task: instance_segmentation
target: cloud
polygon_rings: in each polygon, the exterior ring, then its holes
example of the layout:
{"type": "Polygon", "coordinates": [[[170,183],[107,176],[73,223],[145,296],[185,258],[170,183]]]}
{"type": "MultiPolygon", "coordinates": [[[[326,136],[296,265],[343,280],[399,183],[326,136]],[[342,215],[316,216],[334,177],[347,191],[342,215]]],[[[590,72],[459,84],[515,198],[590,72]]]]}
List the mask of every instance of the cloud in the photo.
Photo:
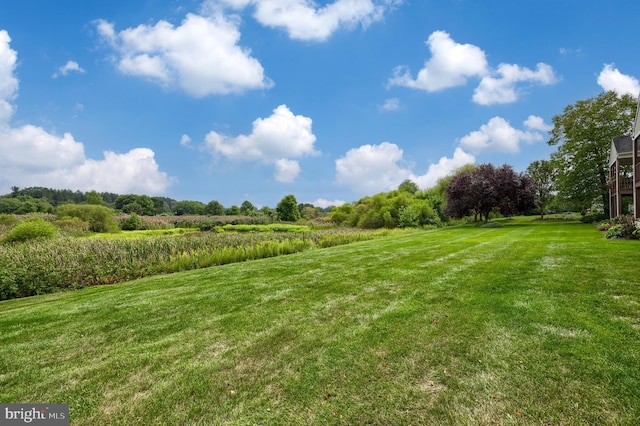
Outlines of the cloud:
{"type": "Polygon", "coordinates": [[[214,131],[206,135],[203,149],[211,154],[214,158],[225,157],[234,161],[257,161],[267,164],[273,164],[276,168],[276,180],[283,182],[290,182],[300,173],[299,163],[288,159],[309,156],[315,156],[321,154],[313,148],[316,138],[312,131],[312,119],[301,115],[294,115],[287,106],[283,104],[274,109],[272,115],[266,118],[258,118],[253,122],[252,131],[249,135],[230,136],[222,135],[214,131]]]}
{"type": "Polygon", "coordinates": [[[385,100],[385,102],[378,108],[382,111],[388,112],[391,111],[395,111],[399,109],[400,109],[400,102],[398,98],[392,98],[385,100]]]}
{"type": "Polygon", "coordinates": [[[181,135],[180,144],[181,145],[184,147],[191,147],[191,144],[192,140],[190,136],[186,134],[181,135]]]}
{"type": "Polygon", "coordinates": [[[540,117],[530,116],[525,122],[525,126],[534,131],[527,131],[519,130],[511,126],[508,121],[501,117],[492,117],[487,124],[483,124],[478,131],[474,131],[463,137],[459,141],[462,148],[477,154],[484,152],[495,152],[516,153],[520,151],[520,144],[524,142],[529,144],[543,140],[543,136],[537,130],[544,130],[548,128],[540,117]]]}
{"type": "Polygon", "coordinates": [[[476,104],[485,105],[511,103],[518,100],[519,95],[517,83],[523,83],[547,85],[553,84],[558,80],[551,66],[543,63],[538,63],[535,71],[528,68],[512,64],[500,64],[497,70],[491,75],[487,75],[483,77],[479,85],[474,91],[473,100],[476,104]]]}
{"type": "Polygon", "coordinates": [[[160,172],[152,150],[145,148],[136,148],[122,155],[106,151],[103,160],[95,160],[86,158],[83,144],[75,140],[71,134],[66,133],[61,136],[50,133],[40,127],[28,124],[20,127],[11,127],[10,120],[13,106],[10,102],[18,95],[18,80],[14,75],[17,53],[9,47],[10,39],[6,31],[0,31],[0,153],[0,192],[8,192],[11,186],[45,186],[55,188],[66,188],[84,190],[96,190],[122,193],[133,192],[158,194],[163,192],[173,181],[166,173],[160,172]]]}
{"type": "Polygon", "coordinates": [[[11,102],[17,97],[19,83],[14,74],[17,61],[17,52],[10,47],[11,38],[6,30],[0,30],[0,124],[9,120],[13,114],[14,108],[11,102]]]}
{"type": "Polygon", "coordinates": [[[413,176],[411,179],[421,188],[429,188],[435,185],[438,180],[451,174],[459,168],[468,164],[474,164],[476,160],[474,156],[464,151],[462,148],[459,147],[455,150],[452,158],[442,157],[438,163],[430,165],[426,174],[419,176],[413,176]]]}
{"type": "Polygon", "coordinates": [[[65,65],[59,68],[58,69],[52,76],[54,79],[60,76],[65,76],[72,72],[83,73],[85,73],[85,70],[79,66],[77,62],[69,60],[65,65]]]}
{"type": "Polygon", "coordinates": [[[349,150],[343,157],[336,160],[336,183],[345,184],[351,187],[358,193],[368,194],[396,189],[400,183],[411,175],[411,170],[407,167],[402,165],[403,150],[393,143],[384,142],[379,145],[366,145],[349,150]]]}
{"type": "Polygon", "coordinates": [[[193,97],[203,97],[208,95],[238,93],[246,90],[269,88],[274,84],[265,76],[263,68],[259,61],[252,57],[250,50],[241,48],[238,44],[240,37],[237,22],[220,14],[207,18],[189,13],[178,28],[165,21],[160,21],[153,26],[143,25],[116,32],[113,25],[103,20],[96,21],[96,27],[103,41],[116,52],[115,62],[118,70],[124,74],[146,78],[164,87],[181,89],[193,97]]]}
{"type": "Polygon", "coordinates": [[[426,42],[432,55],[414,80],[407,68],[402,66],[395,68],[393,77],[389,80],[389,84],[424,90],[430,92],[440,91],[447,88],[464,85],[469,77],[479,77],[486,74],[488,65],[484,52],[479,47],[469,44],[460,44],[453,41],[448,33],[443,31],[434,31],[426,42]]]}
{"type": "Polygon", "coordinates": [[[465,85],[470,78],[480,78],[480,82],[474,92],[473,101],[478,104],[485,105],[500,103],[511,103],[517,101],[521,94],[518,85],[527,84],[536,84],[549,85],[558,81],[552,67],[544,63],[538,63],[535,71],[528,68],[513,64],[500,64],[497,69],[493,70],[489,67],[485,52],[477,46],[470,44],[461,44],[454,41],[446,31],[434,31],[426,42],[432,55],[414,79],[406,66],[398,66],[393,71],[393,75],[388,82],[388,86],[399,86],[431,92],[435,92],[454,87],[465,85]]]}
{"type": "Polygon", "coordinates": [[[118,154],[108,151],[104,151],[104,159],[96,160],[85,157],[83,144],[75,140],[71,134],[67,133],[62,136],[52,134],[39,127],[31,125],[15,128],[5,125],[0,128],[0,150],[3,154],[0,158],[0,169],[3,170],[0,180],[0,189],[7,191],[10,186],[45,186],[55,188],[66,188],[86,191],[95,190],[118,193],[129,193],[162,194],[174,181],[165,173],[159,171],[159,167],[154,158],[154,152],[147,148],[136,148],[124,154],[118,154]]]}
{"type": "Polygon", "coordinates": [[[275,163],[275,173],[274,177],[276,181],[283,183],[292,182],[297,178],[300,173],[301,169],[299,165],[298,161],[285,159],[278,159],[275,163]]]}
{"type": "MultiPolygon", "coordinates": [[[[372,23],[381,20],[386,12],[402,1],[389,0],[373,2],[372,0],[337,0],[322,7],[316,7],[312,1],[306,0],[224,0],[223,3],[235,9],[241,9],[250,5],[254,7],[254,18],[263,25],[274,28],[284,29],[291,39],[313,41],[325,41],[335,32],[342,28],[350,28],[360,25],[365,28],[372,23]]],[[[217,10],[216,3],[208,2],[208,9],[217,10]]]]}
{"type": "Polygon", "coordinates": [[[538,116],[530,115],[524,123],[525,127],[532,130],[536,130],[546,132],[550,132],[554,127],[544,122],[544,119],[538,116]]]}
{"type": "Polygon", "coordinates": [[[597,82],[605,91],[614,91],[620,95],[629,94],[636,98],[640,93],[640,83],[637,78],[632,76],[623,74],[616,68],[614,64],[605,64],[603,69],[598,77],[597,82]]]}
{"type": "Polygon", "coordinates": [[[360,194],[370,194],[397,189],[401,182],[407,179],[414,181],[421,188],[427,188],[433,186],[439,178],[446,176],[462,166],[475,163],[475,157],[467,153],[460,147],[456,149],[452,158],[442,157],[437,164],[431,164],[424,175],[416,175],[403,159],[403,150],[393,143],[384,142],[379,145],[365,145],[348,151],[344,156],[336,161],[336,182],[350,186],[353,190],[360,194]]]}
{"type": "Polygon", "coordinates": [[[325,208],[333,206],[335,207],[340,206],[347,203],[345,202],[347,201],[339,200],[334,200],[332,201],[321,198],[317,199],[311,203],[313,206],[321,208],[325,208]]]}

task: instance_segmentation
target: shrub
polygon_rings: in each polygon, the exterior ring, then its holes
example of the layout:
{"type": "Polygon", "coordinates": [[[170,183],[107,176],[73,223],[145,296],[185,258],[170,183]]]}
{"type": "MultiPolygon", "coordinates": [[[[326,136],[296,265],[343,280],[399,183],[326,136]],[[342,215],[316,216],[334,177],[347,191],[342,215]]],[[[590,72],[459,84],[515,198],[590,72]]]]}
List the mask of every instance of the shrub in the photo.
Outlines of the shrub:
{"type": "Polygon", "coordinates": [[[121,229],[127,231],[139,230],[144,229],[143,223],[139,216],[135,213],[131,213],[130,217],[121,219],[119,224],[121,229]]]}
{"type": "Polygon", "coordinates": [[[77,217],[71,217],[67,216],[59,219],[54,222],[57,227],[62,230],[69,234],[74,235],[80,235],[88,232],[90,227],[89,223],[77,217]]]}
{"type": "Polygon", "coordinates": [[[612,225],[607,231],[605,235],[606,239],[637,239],[640,237],[638,234],[638,225],[634,217],[630,215],[621,216],[612,220],[612,225]]]}
{"type": "Polygon", "coordinates": [[[32,219],[28,219],[22,222],[11,229],[4,238],[4,242],[22,242],[35,239],[52,239],[57,233],[58,229],[52,224],[40,218],[34,218],[32,219]]]}
{"type": "Polygon", "coordinates": [[[19,223],[19,219],[15,216],[10,214],[0,214],[0,226],[12,227],[18,224],[19,223]]]}
{"type": "Polygon", "coordinates": [[[58,207],[56,212],[59,217],[64,217],[66,216],[79,218],[89,223],[89,230],[93,232],[115,232],[119,230],[118,225],[114,217],[114,212],[112,209],[98,205],[87,205],[65,204],[58,207]]]}
{"type": "Polygon", "coordinates": [[[582,223],[595,223],[603,221],[608,219],[606,215],[602,212],[594,212],[586,214],[580,219],[582,223]]]}

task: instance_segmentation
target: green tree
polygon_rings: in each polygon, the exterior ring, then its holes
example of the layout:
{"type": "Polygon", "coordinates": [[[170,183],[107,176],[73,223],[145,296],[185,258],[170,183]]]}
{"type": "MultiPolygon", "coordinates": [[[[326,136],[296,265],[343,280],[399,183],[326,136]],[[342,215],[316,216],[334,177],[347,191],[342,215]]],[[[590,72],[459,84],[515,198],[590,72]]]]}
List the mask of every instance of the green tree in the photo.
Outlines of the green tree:
{"type": "Polygon", "coordinates": [[[229,208],[225,209],[225,214],[228,215],[232,215],[234,216],[241,215],[241,212],[242,213],[240,209],[237,205],[233,205],[229,208]]]}
{"type": "Polygon", "coordinates": [[[551,158],[558,173],[556,181],[558,196],[571,203],[578,205],[584,214],[595,205],[601,203],[606,215],[609,216],[608,181],[608,162],[612,138],[630,133],[636,110],[636,102],[631,95],[620,96],[613,91],[602,93],[596,97],[580,101],[566,107],[562,113],[552,118],[554,126],[550,133],[551,137],[547,144],[558,147],[557,152],[553,153],[551,158]]]}
{"type": "Polygon", "coordinates": [[[298,204],[295,196],[291,194],[284,197],[278,204],[276,208],[276,211],[279,219],[283,221],[289,221],[294,222],[301,218],[300,212],[298,208],[298,204]]]}
{"type": "Polygon", "coordinates": [[[527,172],[531,177],[535,183],[537,188],[535,196],[535,201],[537,206],[540,210],[540,216],[543,220],[547,208],[553,200],[554,196],[555,177],[556,171],[551,161],[545,160],[535,160],[527,167],[527,172]]]}
{"type": "Polygon", "coordinates": [[[255,207],[250,201],[245,200],[240,206],[240,210],[243,215],[249,215],[247,216],[253,215],[255,214],[257,209],[255,207]]]}
{"type": "Polygon", "coordinates": [[[200,215],[204,214],[205,206],[204,204],[198,201],[194,201],[184,200],[186,201],[181,201],[174,203],[173,208],[173,212],[177,215],[200,215]]]}
{"type": "Polygon", "coordinates": [[[418,192],[419,188],[417,184],[411,180],[410,179],[406,179],[399,185],[398,190],[403,191],[410,192],[408,193],[414,194],[418,192]]]}
{"type": "Polygon", "coordinates": [[[96,205],[104,205],[104,201],[101,195],[95,191],[90,191],[86,196],[86,202],[87,204],[96,205]]]}
{"type": "Polygon", "coordinates": [[[171,208],[169,203],[169,199],[161,197],[151,197],[153,203],[154,213],[154,214],[158,215],[167,212],[171,212],[171,208]]]}
{"type": "Polygon", "coordinates": [[[347,225],[354,226],[356,222],[355,219],[355,211],[353,205],[346,202],[345,204],[335,207],[331,210],[330,216],[330,220],[338,225],[347,225]]]}
{"type": "Polygon", "coordinates": [[[225,212],[225,210],[222,204],[216,200],[211,200],[205,207],[205,211],[204,209],[205,214],[215,216],[223,215],[225,212]]]}

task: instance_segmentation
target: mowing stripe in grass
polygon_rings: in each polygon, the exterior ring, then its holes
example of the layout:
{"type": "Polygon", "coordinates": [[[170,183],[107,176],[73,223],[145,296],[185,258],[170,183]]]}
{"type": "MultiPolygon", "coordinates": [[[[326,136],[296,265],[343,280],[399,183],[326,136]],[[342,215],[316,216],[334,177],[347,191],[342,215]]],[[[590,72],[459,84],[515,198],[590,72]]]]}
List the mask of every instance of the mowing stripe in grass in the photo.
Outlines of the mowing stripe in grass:
{"type": "Polygon", "coordinates": [[[586,225],[520,223],[490,230],[468,227],[419,232],[288,256],[152,278],[124,284],[0,303],[0,401],[47,401],[70,402],[73,424],[453,424],[632,424],[640,415],[640,330],[633,325],[640,321],[640,278],[637,274],[638,243],[605,241],[595,229],[586,225]]]}

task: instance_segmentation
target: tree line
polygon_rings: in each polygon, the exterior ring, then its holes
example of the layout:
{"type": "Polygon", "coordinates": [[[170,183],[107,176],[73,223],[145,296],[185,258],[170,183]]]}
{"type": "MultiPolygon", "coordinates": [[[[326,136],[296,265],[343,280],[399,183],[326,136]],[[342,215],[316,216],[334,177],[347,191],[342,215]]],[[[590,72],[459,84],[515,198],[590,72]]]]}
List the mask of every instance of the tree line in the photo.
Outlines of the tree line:
{"type": "Polygon", "coordinates": [[[487,221],[492,214],[507,215],[537,212],[543,217],[549,211],[577,211],[585,215],[591,212],[606,218],[609,214],[609,196],[608,163],[611,141],[615,136],[630,134],[636,112],[636,99],[629,95],[620,95],[614,92],[605,92],[593,98],[577,101],[552,118],[553,124],[548,145],[558,147],[550,158],[533,161],[525,172],[517,173],[508,165],[497,167],[490,164],[468,165],[441,179],[431,188],[421,189],[410,179],[401,183],[397,190],[375,194],[341,206],[322,209],[307,203],[299,204],[293,195],[286,195],[275,208],[267,207],[257,208],[249,201],[226,208],[216,200],[206,203],[188,200],[179,201],[165,197],[152,197],[145,195],[86,192],[35,187],[22,189],[13,186],[11,193],[0,197],[0,213],[21,214],[38,212],[50,213],[60,206],[68,204],[85,204],[106,206],[123,213],[149,216],[162,214],[183,215],[224,215],[267,216],[281,220],[294,221],[301,218],[312,219],[326,214],[334,224],[371,228],[439,225],[455,218],[469,216],[487,221]]]}
{"type": "Polygon", "coordinates": [[[0,214],[54,213],[60,206],[71,204],[84,204],[105,206],[126,214],[134,214],[148,216],[167,214],[176,215],[241,216],[273,216],[278,214],[294,220],[304,217],[311,219],[329,211],[331,208],[320,208],[308,203],[298,204],[293,195],[285,196],[276,208],[264,207],[258,208],[246,199],[240,206],[234,205],[225,208],[218,200],[212,200],[206,204],[199,201],[185,200],[179,201],[166,197],[152,196],[133,194],[121,194],[91,191],[87,192],[39,187],[20,188],[13,186],[10,194],[0,195],[0,214]],[[279,205],[288,205],[293,201],[298,212],[295,214],[279,205]]]}

